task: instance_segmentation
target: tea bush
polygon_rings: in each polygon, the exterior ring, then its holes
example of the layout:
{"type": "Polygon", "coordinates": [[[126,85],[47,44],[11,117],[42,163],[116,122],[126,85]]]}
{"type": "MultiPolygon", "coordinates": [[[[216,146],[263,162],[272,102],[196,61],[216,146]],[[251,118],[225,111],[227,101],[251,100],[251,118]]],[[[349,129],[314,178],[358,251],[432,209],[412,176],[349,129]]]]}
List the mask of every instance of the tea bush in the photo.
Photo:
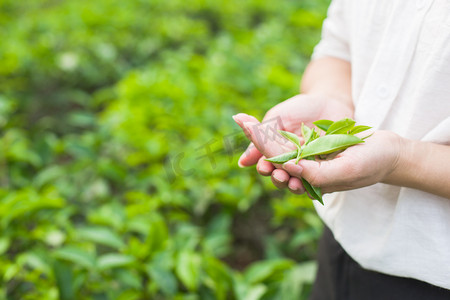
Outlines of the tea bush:
{"type": "Polygon", "coordinates": [[[239,169],[236,161],[248,142],[230,117],[243,111],[260,117],[271,106],[297,93],[301,75],[319,35],[328,1],[271,1],[205,0],[95,1],[5,0],[0,3],[0,236],[0,299],[305,299],[315,272],[314,254],[321,226],[309,199],[276,190],[267,178],[260,178],[253,169],[239,169]]]}

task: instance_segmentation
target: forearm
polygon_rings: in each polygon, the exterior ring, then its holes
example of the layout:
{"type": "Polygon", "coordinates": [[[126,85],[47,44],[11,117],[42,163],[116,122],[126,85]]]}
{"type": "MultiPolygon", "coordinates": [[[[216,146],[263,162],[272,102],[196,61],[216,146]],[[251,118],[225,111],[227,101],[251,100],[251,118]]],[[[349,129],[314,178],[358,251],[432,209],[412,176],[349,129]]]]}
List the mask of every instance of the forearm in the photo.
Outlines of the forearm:
{"type": "Polygon", "coordinates": [[[354,110],[352,98],[351,83],[351,64],[347,61],[332,57],[323,57],[310,62],[303,75],[302,81],[300,89],[301,93],[329,97],[341,101],[343,105],[347,106],[353,113],[354,110]]]}
{"type": "Polygon", "coordinates": [[[392,173],[383,181],[389,184],[414,188],[450,199],[450,146],[426,142],[416,141],[400,138],[400,149],[397,163],[392,173]]]}

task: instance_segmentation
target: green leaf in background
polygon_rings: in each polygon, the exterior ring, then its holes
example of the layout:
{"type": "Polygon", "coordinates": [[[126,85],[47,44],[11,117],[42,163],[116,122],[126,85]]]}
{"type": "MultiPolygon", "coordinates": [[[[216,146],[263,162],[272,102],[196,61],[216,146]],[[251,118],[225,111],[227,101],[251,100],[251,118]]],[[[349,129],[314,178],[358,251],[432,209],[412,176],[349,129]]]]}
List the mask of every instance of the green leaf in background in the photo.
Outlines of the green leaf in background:
{"type": "Polygon", "coordinates": [[[114,232],[111,229],[104,227],[85,226],[87,227],[78,228],[77,235],[80,239],[100,244],[108,246],[117,249],[123,248],[125,245],[124,243],[118,234],[114,232]]]}
{"type": "Polygon", "coordinates": [[[18,264],[22,266],[22,268],[29,267],[35,270],[37,270],[44,274],[48,276],[51,272],[51,268],[50,259],[48,256],[48,253],[44,252],[34,251],[28,251],[30,252],[23,253],[18,257],[17,262],[18,264]]]}
{"type": "Polygon", "coordinates": [[[302,294],[303,286],[306,284],[312,284],[315,278],[317,270],[317,263],[314,261],[307,261],[309,262],[304,262],[295,266],[287,272],[286,278],[283,282],[280,292],[279,299],[281,300],[285,300],[300,299],[302,294]]]}
{"type": "Polygon", "coordinates": [[[230,234],[230,230],[232,219],[230,215],[224,214],[216,217],[210,221],[206,229],[206,233],[204,242],[205,250],[210,251],[210,253],[216,257],[223,257],[231,252],[231,245],[232,237],[230,234]]]}
{"type": "Polygon", "coordinates": [[[75,300],[76,298],[74,287],[74,283],[73,272],[67,263],[59,261],[56,261],[53,266],[53,271],[56,279],[60,300],[75,300]]]}
{"type": "Polygon", "coordinates": [[[237,300],[243,300],[252,299],[257,300],[262,299],[262,298],[266,293],[268,291],[268,287],[265,285],[260,283],[258,284],[251,284],[245,281],[245,279],[240,276],[235,276],[234,281],[234,293],[236,297],[237,300]]]}
{"type": "Polygon", "coordinates": [[[166,269],[162,267],[150,265],[145,268],[150,277],[157,285],[161,290],[166,297],[170,298],[174,296],[178,290],[178,286],[176,278],[173,273],[170,269],[166,269]]]}
{"type": "Polygon", "coordinates": [[[166,223],[162,217],[158,214],[151,214],[149,217],[148,236],[146,243],[149,247],[149,249],[152,253],[162,249],[169,238],[169,231],[166,223]]]}
{"type": "Polygon", "coordinates": [[[41,171],[36,177],[34,182],[37,187],[41,187],[47,184],[50,184],[55,181],[59,178],[63,176],[64,176],[64,170],[62,167],[58,166],[53,166],[46,168],[41,170],[41,171]]]}
{"type": "MultiPolygon", "coordinates": [[[[259,116],[281,101],[298,93],[298,83],[320,35],[329,0],[281,1],[194,1],[134,0],[115,2],[104,0],[51,1],[43,0],[24,1],[4,0],[0,2],[0,262],[0,298],[10,300],[55,299],[131,300],[135,299],[214,300],[238,299],[235,280],[254,264],[268,259],[265,240],[272,240],[279,258],[288,257],[298,262],[313,259],[317,238],[302,246],[302,252],[288,246],[294,233],[322,227],[311,203],[272,188],[270,182],[253,172],[238,169],[236,164],[247,143],[228,116],[242,110],[259,116]]],[[[241,299],[277,300],[287,270],[280,270],[254,284],[246,284],[241,299]]],[[[304,289],[300,299],[309,297],[304,289]]]]}
{"type": "Polygon", "coordinates": [[[62,260],[71,262],[76,265],[79,265],[87,269],[91,269],[95,267],[95,256],[89,252],[80,248],[72,246],[68,246],[57,249],[53,253],[54,257],[62,260]]]}
{"type": "Polygon", "coordinates": [[[121,267],[125,267],[126,266],[131,265],[136,262],[135,258],[133,256],[117,253],[109,253],[98,257],[97,262],[97,268],[100,270],[105,270],[113,268],[121,267]]]}
{"type": "Polygon", "coordinates": [[[8,249],[10,245],[10,238],[6,237],[0,237],[0,255],[4,254],[8,249]]]}
{"type": "Polygon", "coordinates": [[[133,289],[136,292],[142,289],[143,282],[142,281],[142,274],[139,270],[139,268],[137,268],[131,264],[128,268],[124,267],[119,269],[114,270],[114,273],[117,274],[117,278],[123,285],[133,289]]]}
{"type": "Polygon", "coordinates": [[[273,260],[269,260],[261,262],[256,263],[252,265],[245,271],[244,276],[247,282],[252,283],[250,284],[258,283],[277,273],[278,272],[283,271],[292,267],[293,263],[291,260],[283,259],[277,259],[273,260]]]}
{"type": "Polygon", "coordinates": [[[2,197],[0,195],[0,225],[6,228],[10,221],[25,219],[32,214],[36,214],[45,210],[48,209],[62,208],[65,201],[60,196],[54,187],[49,187],[41,191],[37,191],[30,188],[19,189],[8,193],[2,197]]]}
{"type": "Polygon", "coordinates": [[[258,285],[253,286],[248,289],[243,298],[243,299],[248,300],[258,300],[262,298],[266,292],[267,291],[267,287],[266,286],[262,284],[258,284],[258,285]]]}
{"type": "Polygon", "coordinates": [[[218,259],[212,256],[205,258],[203,262],[204,272],[202,281],[204,282],[206,286],[210,287],[213,292],[215,297],[214,299],[220,300],[224,300],[229,299],[229,295],[232,288],[232,281],[233,273],[230,268],[222,264],[221,260],[218,259]]]}
{"type": "Polygon", "coordinates": [[[192,251],[183,251],[178,254],[177,262],[176,267],[176,273],[178,277],[184,285],[191,291],[196,291],[200,282],[201,271],[201,264],[202,260],[199,254],[192,251]]]}

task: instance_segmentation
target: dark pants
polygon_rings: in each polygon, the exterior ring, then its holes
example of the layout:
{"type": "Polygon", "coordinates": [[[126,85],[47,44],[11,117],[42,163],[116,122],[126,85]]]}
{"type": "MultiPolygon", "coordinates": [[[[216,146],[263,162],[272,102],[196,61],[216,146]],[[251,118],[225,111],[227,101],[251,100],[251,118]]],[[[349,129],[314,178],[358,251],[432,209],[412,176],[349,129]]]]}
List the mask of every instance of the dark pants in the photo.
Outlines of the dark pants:
{"type": "Polygon", "coordinates": [[[316,278],[311,295],[310,300],[417,300],[431,300],[450,299],[450,290],[440,288],[418,280],[393,276],[388,275],[364,269],[348,255],[335,239],[329,228],[325,227],[322,237],[319,243],[319,251],[318,256],[319,266],[316,278]]]}

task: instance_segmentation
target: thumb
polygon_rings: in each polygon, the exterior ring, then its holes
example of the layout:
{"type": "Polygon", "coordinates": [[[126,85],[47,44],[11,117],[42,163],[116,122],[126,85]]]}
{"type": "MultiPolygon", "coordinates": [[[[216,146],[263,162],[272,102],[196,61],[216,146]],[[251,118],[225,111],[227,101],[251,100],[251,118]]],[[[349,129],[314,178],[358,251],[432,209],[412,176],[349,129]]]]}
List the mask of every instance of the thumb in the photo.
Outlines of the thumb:
{"type": "Polygon", "coordinates": [[[274,128],[269,124],[265,123],[253,122],[244,122],[243,126],[248,138],[251,140],[254,145],[264,156],[268,157],[272,157],[292,150],[288,142],[277,132],[276,128],[274,128]]]}
{"type": "Polygon", "coordinates": [[[350,183],[356,179],[354,167],[353,168],[354,163],[352,163],[343,157],[337,157],[331,160],[318,161],[308,160],[302,160],[298,163],[302,170],[300,175],[311,184],[318,187],[345,185],[350,183]]]}
{"type": "MultiPolygon", "coordinates": [[[[260,150],[256,149],[253,143],[250,143],[246,150],[244,152],[241,156],[238,161],[238,165],[241,167],[245,167],[250,166],[256,164],[262,155],[259,151],[260,150]]],[[[259,121],[254,117],[250,115],[244,113],[240,113],[233,116],[232,117],[237,124],[242,128],[247,136],[249,136],[249,134],[246,129],[243,125],[246,122],[252,122],[259,123],[259,121]]]]}
{"type": "Polygon", "coordinates": [[[259,151],[254,145],[255,144],[251,143],[250,144],[245,151],[241,156],[239,159],[238,164],[241,167],[245,167],[250,166],[256,164],[262,155],[259,151]]]}

